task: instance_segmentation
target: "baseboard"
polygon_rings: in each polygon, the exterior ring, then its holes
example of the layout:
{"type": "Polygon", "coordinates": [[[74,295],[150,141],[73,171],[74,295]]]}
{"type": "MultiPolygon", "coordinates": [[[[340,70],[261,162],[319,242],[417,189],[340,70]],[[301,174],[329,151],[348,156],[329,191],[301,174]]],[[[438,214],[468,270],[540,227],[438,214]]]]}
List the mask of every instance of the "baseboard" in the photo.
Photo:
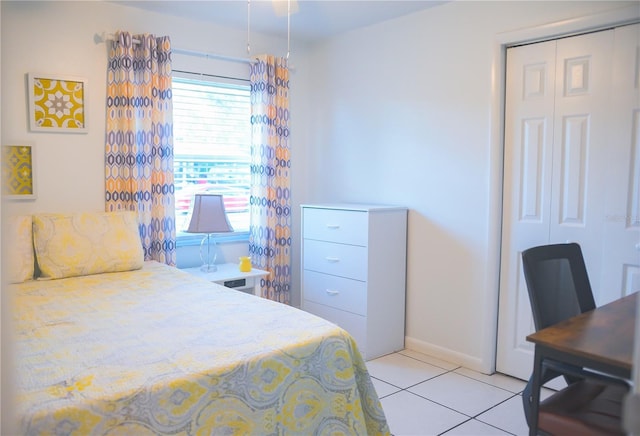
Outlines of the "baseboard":
{"type": "Polygon", "coordinates": [[[486,374],[490,374],[491,371],[488,364],[482,361],[482,359],[439,346],[415,339],[409,337],[405,337],[405,348],[431,356],[449,362],[454,363],[469,369],[486,374]]]}

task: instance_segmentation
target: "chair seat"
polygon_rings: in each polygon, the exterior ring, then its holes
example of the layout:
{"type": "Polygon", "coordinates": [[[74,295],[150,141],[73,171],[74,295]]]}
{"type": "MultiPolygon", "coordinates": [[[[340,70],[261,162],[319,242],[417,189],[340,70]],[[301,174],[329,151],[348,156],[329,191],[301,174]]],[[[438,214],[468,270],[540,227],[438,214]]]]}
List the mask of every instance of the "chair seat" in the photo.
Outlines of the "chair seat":
{"type": "Polygon", "coordinates": [[[600,384],[592,381],[585,380],[572,384],[540,403],[538,419],[538,427],[541,431],[554,435],[574,435],[579,434],[584,436],[607,435],[624,435],[621,412],[624,396],[628,392],[625,386],[600,384]]]}

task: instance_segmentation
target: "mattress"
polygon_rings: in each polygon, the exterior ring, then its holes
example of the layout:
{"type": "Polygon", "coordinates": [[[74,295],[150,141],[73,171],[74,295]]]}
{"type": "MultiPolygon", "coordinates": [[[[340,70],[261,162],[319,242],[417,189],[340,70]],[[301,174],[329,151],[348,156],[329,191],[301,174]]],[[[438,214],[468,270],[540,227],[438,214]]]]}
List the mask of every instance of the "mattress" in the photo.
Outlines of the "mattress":
{"type": "Polygon", "coordinates": [[[388,434],[389,430],[380,403],[361,356],[352,337],[334,324],[292,307],[222,287],[157,262],[146,262],[141,270],[91,275],[53,280],[36,280],[10,286],[14,298],[16,389],[16,406],[21,434],[135,435],[158,434],[371,434],[388,434]]]}

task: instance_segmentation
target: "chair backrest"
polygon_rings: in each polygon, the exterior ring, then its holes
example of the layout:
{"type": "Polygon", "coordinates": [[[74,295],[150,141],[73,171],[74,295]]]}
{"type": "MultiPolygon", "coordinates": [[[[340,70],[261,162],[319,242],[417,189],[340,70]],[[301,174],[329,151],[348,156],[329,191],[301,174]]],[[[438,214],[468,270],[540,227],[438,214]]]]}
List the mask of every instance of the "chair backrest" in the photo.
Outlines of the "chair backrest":
{"type": "Polygon", "coordinates": [[[595,309],[595,303],[584,260],[580,246],[574,243],[547,245],[529,248],[522,253],[523,268],[533,315],[536,331],[557,323],[584,312],[595,309]]]}

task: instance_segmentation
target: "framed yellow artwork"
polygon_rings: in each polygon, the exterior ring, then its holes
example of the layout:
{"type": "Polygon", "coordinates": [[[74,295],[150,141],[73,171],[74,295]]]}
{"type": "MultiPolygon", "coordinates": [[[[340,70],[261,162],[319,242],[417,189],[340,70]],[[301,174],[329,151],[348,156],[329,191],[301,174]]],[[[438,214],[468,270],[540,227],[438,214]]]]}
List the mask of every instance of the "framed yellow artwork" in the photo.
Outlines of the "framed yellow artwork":
{"type": "Polygon", "coordinates": [[[30,131],[62,132],[71,133],[87,133],[86,109],[87,105],[87,80],[81,77],[28,73],[29,115],[30,131]]]}
{"type": "Polygon", "coordinates": [[[36,199],[36,189],[34,168],[35,156],[35,148],[31,145],[2,145],[2,193],[5,198],[16,199],[36,199]]]}

